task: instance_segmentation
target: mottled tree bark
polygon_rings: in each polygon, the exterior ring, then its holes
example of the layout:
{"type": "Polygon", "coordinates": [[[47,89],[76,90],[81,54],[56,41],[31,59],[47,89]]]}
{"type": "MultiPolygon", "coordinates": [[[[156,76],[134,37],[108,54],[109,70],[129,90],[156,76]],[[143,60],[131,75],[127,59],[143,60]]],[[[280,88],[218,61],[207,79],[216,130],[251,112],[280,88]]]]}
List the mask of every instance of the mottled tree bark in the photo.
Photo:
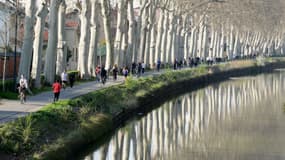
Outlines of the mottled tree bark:
{"type": "Polygon", "coordinates": [[[114,62],[113,47],[111,31],[110,24],[111,26],[111,13],[110,15],[111,10],[110,1],[108,0],[101,0],[102,13],[103,17],[103,24],[105,36],[106,46],[106,54],[105,69],[108,70],[112,67],[111,66],[114,62]]]}
{"type": "Polygon", "coordinates": [[[48,13],[47,5],[44,3],[42,4],[41,4],[38,10],[36,15],[37,17],[35,28],[35,37],[33,47],[33,56],[32,71],[31,75],[34,80],[35,80],[35,84],[34,84],[36,88],[40,88],[41,86],[41,77],[40,77],[42,66],[42,58],[43,42],[44,26],[46,17],[48,13]]]}
{"type": "Polygon", "coordinates": [[[65,29],[65,17],[66,5],[65,0],[62,0],[62,1],[59,7],[58,22],[58,37],[57,54],[56,70],[56,74],[59,75],[65,70],[66,70],[67,60],[67,50],[66,46],[65,29]]]}
{"type": "Polygon", "coordinates": [[[132,60],[134,56],[134,46],[135,40],[134,36],[135,32],[135,23],[133,5],[133,0],[128,0],[128,17],[127,15],[129,24],[128,29],[128,45],[126,55],[126,64],[124,65],[130,66],[132,60]]]}
{"type": "Polygon", "coordinates": [[[95,68],[97,61],[97,55],[98,45],[100,25],[99,22],[99,9],[98,0],[91,0],[91,11],[90,28],[90,41],[88,57],[88,74],[94,77],[96,76],[95,69],[95,68]]]}
{"type": "Polygon", "coordinates": [[[124,58],[122,57],[120,57],[121,52],[121,48],[122,44],[124,31],[126,30],[125,27],[124,23],[125,19],[125,13],[124,15],[125,10],[124,6],[125,0],[122,0],[118,1],[117,24],[116,30],[116,34],[114,44],[114,63],[119,65],[120,66],[123,64],[119,64],[120,58],[124,58]]]}
{"type": "Polygon", "coordinates": [[[22,73],[29,82],[30,76],[30,71],[33,53],[33,36],[34,31],[35,5],[35,0],[26,0],[25,5],[25,22],[24,35],[24,39],[22,49],[21,57],[20,61],[19,72],[18,76],[22,75],[22,73]]]}
{"type": "Polygon", "coordinates": [[[56,64],[56,54],[58,39],[58,11],[61,0],[51,0],[50,7],[50,11],[49,18],[50,16],[49,23],[49,35],[48,44],[46,52],[45,64],[44,71],[45,79],[47,83],[51,84],[54,82],[55,78],[55,74],[56,68],[55,70],[56,64]]]}
{"type": "Polygon", "coordinates": [[[88,62],[88,54],[90,39],[90,26],[89,28],[90,20],[90,0],[83,0],[81,3],[82,8],[80,17],[81,23],[80,29],[81,33],[79,42],[78,63],[78,67],[77,67],[80,73],[80,77],[86,79],[84,78],[89,78],[90,76],[88,73],[88,63],[85,62],[88,62]]]}

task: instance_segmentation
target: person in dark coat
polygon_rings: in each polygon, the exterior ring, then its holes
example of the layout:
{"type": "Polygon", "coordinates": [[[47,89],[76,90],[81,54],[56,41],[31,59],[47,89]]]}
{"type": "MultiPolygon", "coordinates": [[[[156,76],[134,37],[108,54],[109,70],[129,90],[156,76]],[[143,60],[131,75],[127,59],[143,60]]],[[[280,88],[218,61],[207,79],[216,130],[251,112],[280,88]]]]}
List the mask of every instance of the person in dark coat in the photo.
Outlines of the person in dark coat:
{"type": "Polygon", "coordinates": [[[117,80],[118,68],[116,64],[115,64],[112,69],[113,77],[114,80],[117,80]]]}
{"type": "Polygon", "coordinates": [[[68,76],[70,85],[71,89],[72,88],[74,84],[75,78],[75,77],[74,73],[72,73],[68,76]]]}
{"type": "Polygon", "coordinates": [[[160,69],[161,61],[158,59],[157,64],[157,70],[159,73],[160,69]]]}
{"type": "Polygon", "coordinates": [[[136,73],[136,67],[137,65],[134,61],[132,64],[131,73],[134,74],[136,73]]]}
{"type": "Polygon", "coordinates": [[[105,84],[107,77],[107,72],[105,68],[104,69],[104,65],[101,70],[101,81],[104,85],[105,84]]]}
{"type": "Polygon", "coordinates": [[[140,77],[142,72],[142,65],[140,61],[138,64],[138,71],[137,76],[140,77]]]}

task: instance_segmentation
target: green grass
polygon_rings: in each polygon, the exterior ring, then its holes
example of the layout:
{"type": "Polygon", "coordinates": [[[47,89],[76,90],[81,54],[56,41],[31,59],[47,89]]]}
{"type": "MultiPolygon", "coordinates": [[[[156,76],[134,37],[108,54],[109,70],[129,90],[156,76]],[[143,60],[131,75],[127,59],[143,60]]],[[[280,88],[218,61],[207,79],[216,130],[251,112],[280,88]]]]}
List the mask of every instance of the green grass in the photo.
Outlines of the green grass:
{"type": "Polygon", "coordinates": [[[14,92],[6,91],[8,92],[0,92],[0,97],[6,99],[10,99],[14,100],[18,99],[18,93],[14,92]]]}

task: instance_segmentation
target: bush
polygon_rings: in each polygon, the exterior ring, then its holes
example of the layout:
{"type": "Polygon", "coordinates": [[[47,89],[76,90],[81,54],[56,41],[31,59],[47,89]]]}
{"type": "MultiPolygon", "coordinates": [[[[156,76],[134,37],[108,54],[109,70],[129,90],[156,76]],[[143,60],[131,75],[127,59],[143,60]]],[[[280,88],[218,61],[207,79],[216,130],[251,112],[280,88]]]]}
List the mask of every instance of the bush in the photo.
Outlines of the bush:
{"type": "MultiPolygon", "coordinates": [[[[5,80],[4,84],[5,86],[5,91],[8,91],[15,92],[16,86],[14,84],[14,80],[5,80]]],[[[2,91],[3,86],[3,82],[1,80],[0,85],[0,90],[2,91]]]]}
{"type": "Polygon", "coordinates": [[[73,70],[74,71],[69,71],[67,72],[68,76],[74,75],[75,77],[76,82],[77,81],[81,79],[80,78],[79,71],[73,70]]]}

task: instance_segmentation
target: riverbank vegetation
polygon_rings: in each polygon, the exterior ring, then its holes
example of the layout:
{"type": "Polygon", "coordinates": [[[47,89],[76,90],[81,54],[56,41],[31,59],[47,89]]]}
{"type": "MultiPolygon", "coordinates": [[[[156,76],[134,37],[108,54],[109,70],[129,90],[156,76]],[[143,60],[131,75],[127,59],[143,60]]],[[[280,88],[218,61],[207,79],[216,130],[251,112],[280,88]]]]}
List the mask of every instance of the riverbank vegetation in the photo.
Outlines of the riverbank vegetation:
{"type": "MultiPolygon", "coordinates": [[[[67,159],[74,156],[75,152],[80,150],[86,145],[93,143],[105,134],[114,129],[113,120],[118,114],[127,110],[134,110],[139,107],[142,107],[144,102],[146,102],[150,99],[155,97],[153,94],[162,89],[180,82],[186,82],[191,79],[218,72],[223,72],[240,68],[257,67],[257,60],[247,60],[245,61],[237,61],[211,66],[211,67],[203,65],[196,68],[184,70],[180,70],[173,72],[170,70],[161,75],[135,79],[129,77],[124,84],[110,87],[93,92],[87,94],[71,100],[62,101],[46,106],[38,112],[32,113],[28,116],[20,118],[12,122],[0,126],[0,150],[11,155],[15,155],[20,158],[51,159],[67,159]],[[209,73],[210,69],[213,72],[209,73]]],[[[265,63],[276,62],[279,60],[265,59],[265,63]]]]}

